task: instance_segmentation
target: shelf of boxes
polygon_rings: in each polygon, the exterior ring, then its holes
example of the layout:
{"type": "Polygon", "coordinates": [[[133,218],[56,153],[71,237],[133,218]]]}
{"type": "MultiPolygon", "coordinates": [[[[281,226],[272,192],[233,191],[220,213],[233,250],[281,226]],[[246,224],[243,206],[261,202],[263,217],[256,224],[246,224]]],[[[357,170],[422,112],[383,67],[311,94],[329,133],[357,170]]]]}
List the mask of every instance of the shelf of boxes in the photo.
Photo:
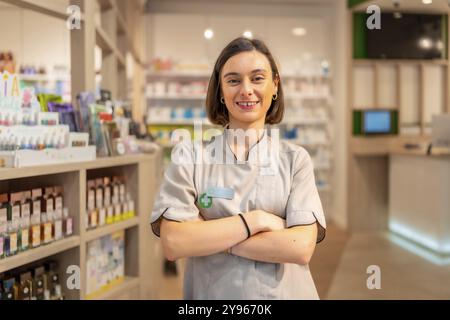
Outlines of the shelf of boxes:
{"type": "Polygon", "coordinates": [[[87,248],[93,241],[97,241],[118,232],[124,232],[124,254],[123,276],[113,280],[102,290],[98,298],[109,299],[151,299],[157,296],[158,283],[157,279],[163,274],[160,267],[161,257],[152,256],[151,252],[157,252],[158,243],[153,236],[148,224],[152,203],[157,181],[151,179],[155,174],[160,163],[161,152],[148,155],[133,155],[120,157],[102,158],[92,161],[51,165],[43,165],[35,167],[0,169],[0,193],[12,192],[56,185],[61,186],[63,191],[63,205],[68,208],[70,215],[73,219],[73,234],[65,238],[0,259],[0,273],[11,272],[18,268],[25,268],[29,265],[50,259],[58,262],[60,275],[64,275],[61,283],[65,283],[67,276],[66,271],[69,266],[80,266],[81,290],[70,290],[64,284],[62,288],[64,296],[70,299],[87,299],[87,248]],[[136,216],[91,230],[85,230],[87,180],[98,177],[115,175],[126,176],[126,188],[136,203],[136,216]],[[132,287],[134,293],[131,297],[128,292],[132,287]]]}

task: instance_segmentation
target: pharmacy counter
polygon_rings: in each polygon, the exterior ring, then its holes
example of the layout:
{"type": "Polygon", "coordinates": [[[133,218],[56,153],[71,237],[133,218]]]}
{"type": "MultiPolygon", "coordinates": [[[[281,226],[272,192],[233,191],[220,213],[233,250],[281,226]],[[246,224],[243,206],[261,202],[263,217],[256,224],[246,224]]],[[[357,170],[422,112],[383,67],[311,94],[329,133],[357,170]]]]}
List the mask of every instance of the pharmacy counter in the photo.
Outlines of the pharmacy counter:
{"type": "Polygon", "coordinates": [[[423,151],[394,150],[389,157],[389,214],[388,221],[389,229],[393,232],[407,238],[439,255],[450,255],[450,155],[426,155],[423,151]]]}

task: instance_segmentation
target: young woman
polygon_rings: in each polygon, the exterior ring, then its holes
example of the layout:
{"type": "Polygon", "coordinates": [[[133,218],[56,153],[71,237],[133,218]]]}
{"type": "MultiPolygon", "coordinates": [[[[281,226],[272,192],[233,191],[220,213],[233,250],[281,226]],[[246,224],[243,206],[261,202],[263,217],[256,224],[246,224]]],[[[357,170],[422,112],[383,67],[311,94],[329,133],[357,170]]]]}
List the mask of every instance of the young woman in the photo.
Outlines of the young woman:
{"type": "Polygon", "coordinates": [[[152,213],[151,222],[154,233],[161,237],[163,250],[167,259],[172,260],[187,258],[184,282],[184,299],[317,299],[318,295],[308,267],[317,242],[322,241],[325,236],[325,218],[315,183],[313,166],[310,156],[302,147],[278,140],[275,136],[270,136],[264,126],[278,123],[282,120],[284,109],[283,93],[278,70],[272,55],[262,41],[239,38],[229,43],[223,50],[217,60],[209,83],[206,106],[210,121],[225,127],[223,134],[217,136],[210,142],[195,143],[184,141],[176,145],[172,154],[184,154],[183,160],[171,164],[166,173],[152,213]],[[207,163],[198,160],[200,153],[210,149],[214,145],[215,160],[207,163]],[[236,139],[236,132],[245,132],[245,139],[236,139]]]}

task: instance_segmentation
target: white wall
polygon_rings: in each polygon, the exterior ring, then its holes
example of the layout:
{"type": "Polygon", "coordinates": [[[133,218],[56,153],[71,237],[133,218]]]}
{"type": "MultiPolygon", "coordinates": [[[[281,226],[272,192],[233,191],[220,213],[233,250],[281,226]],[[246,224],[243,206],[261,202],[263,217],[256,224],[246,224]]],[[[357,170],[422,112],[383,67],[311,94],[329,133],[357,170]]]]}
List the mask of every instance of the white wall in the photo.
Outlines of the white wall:
{"type": "Polygon", "coordinates": [[[303,59],[311,57],[315,60],[329,59],[333,78],[334,106],[333,114],[335,125],[333,132],[334,147],[333,212],[327,212],[327,217],[346,229],[347,223],[347,133],[348,127],[346,115],[347,103],[347,62],[348,56],[346,4],[345,0],[330,1],[328,4],[318,3],[314,5],[285,3],[271,4],[266,2],[256,3],[241,2],[227,3],[199,1],[154,1],[150,4],[147,19],[147,46],[148,58],[157,57],[171,57],[177,61],[187,63],[207,63],[211,67],[220,51],[229,41],[238,36],[246,29],[251,29],[255,37],[260,38],[266,42],[283,71],[290,71],[301,66],[303,59]],[[292,27],[305,27],[308,33],[303,37],[294,37],[291,33],[292,27]],[[203,37],[205,28],[212,28],[216,34],[210,42],[203,37]]]}
{"type": "MultiPolygon", "coordinates": [[[[54,65],[65,65],[70,67],[70,34],[68,29],[66,28],[65,21],[31,11],[8,5],[0,4],[0,51],[12,51],[18,64],[32,64],[38,66],[45,66],[50,73],[54,65]]],[[[55,1],[58,5],[61,1],[55,1]]]]}

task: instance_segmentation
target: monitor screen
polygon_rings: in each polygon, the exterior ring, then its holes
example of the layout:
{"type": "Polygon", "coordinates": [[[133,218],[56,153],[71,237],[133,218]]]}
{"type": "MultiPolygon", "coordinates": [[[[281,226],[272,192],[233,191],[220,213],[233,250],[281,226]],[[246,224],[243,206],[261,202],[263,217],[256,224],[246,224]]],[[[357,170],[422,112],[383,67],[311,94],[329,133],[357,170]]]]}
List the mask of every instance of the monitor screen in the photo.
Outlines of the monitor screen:
{"type": "Polygon", "coordinates": [[[401,17],[395,17],[393,13],[381,13],[381,29],[367,30],[367,54],[369,59],[441,59],[444,57],[446,41],[444,36],[446,24],[442,20],[442,15],[432,14],[424,14],[402,13],[401,17]]]}
{"type": "Polygon", "coordinates": [[[364,111],[364,131],[366,134],[375,133],[391,133],[391,112],[383,110],[379,110],[375,111],[364,111]]]}

